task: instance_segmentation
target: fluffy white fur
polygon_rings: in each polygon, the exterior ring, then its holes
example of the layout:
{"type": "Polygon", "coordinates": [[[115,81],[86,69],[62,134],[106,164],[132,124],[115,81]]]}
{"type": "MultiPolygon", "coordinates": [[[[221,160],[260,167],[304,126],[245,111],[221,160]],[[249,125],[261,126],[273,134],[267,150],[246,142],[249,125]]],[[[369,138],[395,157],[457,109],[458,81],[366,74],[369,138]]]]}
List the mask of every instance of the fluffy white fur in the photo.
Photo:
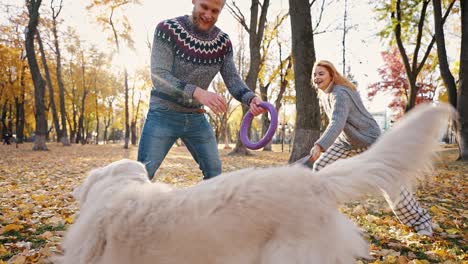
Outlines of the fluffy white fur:
{"type": "Polygon", "coordinates": [[[437,146],[437,136],[452,110],[447,106],[425,106],[417,108],[384,135],[366,152],[358,156],[337,162],[316,173],[299,165],[260,169],[246,169],[224,174],[189,188],[172,190],[168,185],[149,182],[144,166],[132,160],[122,160],[92,171],[82,186],[74,192],[81,205],[80,214],[68,231],[63,243],[65,254],[58,262],[69,264],[82,263],[117,264],[121,263],[208,264],[222,263],[227,264],[342,263],[354,263],[355,258],[368,256],[368,246],[355,225],[337,210],[338,204],[357,198],[364,193],[378,193],[380,188],[392,195],[398,194],[400,185],[409,183],[430,165],[433,152],[437,146]]]}

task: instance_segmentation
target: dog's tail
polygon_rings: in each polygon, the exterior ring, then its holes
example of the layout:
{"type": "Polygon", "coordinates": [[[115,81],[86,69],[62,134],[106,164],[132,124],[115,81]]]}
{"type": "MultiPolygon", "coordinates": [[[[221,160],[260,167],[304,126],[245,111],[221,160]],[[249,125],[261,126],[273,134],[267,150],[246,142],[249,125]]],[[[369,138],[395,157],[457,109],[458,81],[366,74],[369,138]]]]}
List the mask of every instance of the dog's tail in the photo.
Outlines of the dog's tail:
{"type": "Polygon", "coordinates": [[[322,180],[325,190],[340,203],[348,201],[365,193],[375,193],[382,189],[391,197],[398,197],[402,185],[410,187],[413,182],[419,177],[430,171],[435,151],[438,147],[438,137],[447,121],[455,112],[451,106],[446,104],[438,106],[426,105],[418,106],[401,119],[391,130],[385,133],[366,151],[360,155],[347,159],[340,160],[321,170],[317,175],[322,180]]]}

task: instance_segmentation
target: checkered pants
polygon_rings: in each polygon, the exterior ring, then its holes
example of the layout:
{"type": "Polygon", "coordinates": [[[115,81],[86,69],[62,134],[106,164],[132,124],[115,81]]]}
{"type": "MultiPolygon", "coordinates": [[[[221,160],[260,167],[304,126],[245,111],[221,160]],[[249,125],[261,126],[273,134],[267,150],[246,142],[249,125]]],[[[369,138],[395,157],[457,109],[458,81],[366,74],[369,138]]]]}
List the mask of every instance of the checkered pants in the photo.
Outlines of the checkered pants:
{"type": "MultiPolygon", "coordinates": [[[[400,222],[408,226],[413,228],[416,232],[422,229],[425,229],[431,226],[431,219],[427,211],[421,207],[417,200],[414,197],[406,188],[402,186],[399,199],[391,199],[384,191],[384,195],[390,207],[400,222]]],[[[366,150],[367,148],[350,149],[343,145],[335,143],[329,148],[314,162],[313,171],[318,171],[339,159],[342,159],[354,156],[366,150]]]]}

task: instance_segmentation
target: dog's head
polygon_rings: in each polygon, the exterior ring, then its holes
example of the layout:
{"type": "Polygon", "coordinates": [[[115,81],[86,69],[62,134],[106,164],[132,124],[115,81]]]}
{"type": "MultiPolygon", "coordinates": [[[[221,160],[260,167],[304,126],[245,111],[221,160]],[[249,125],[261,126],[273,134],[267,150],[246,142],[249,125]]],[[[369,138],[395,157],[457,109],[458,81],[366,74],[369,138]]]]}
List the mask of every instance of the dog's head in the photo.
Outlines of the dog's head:
{"type": "Polygon", "coordinates": [[[105,187],[108,191],[112,191],[113,187],[122,188],[122,185],[129,181],[134,181],[143,183],[150,182],[148,178],[147,172],[143,164],[132,160],[124,159],[112,163],[104,167],[98,168],[91,171],[83,183],[74,190],[72,194],[74,198],[80,201],[80,204],[84,204],[92,193],[99,194],[103,192],[105,187]]]}

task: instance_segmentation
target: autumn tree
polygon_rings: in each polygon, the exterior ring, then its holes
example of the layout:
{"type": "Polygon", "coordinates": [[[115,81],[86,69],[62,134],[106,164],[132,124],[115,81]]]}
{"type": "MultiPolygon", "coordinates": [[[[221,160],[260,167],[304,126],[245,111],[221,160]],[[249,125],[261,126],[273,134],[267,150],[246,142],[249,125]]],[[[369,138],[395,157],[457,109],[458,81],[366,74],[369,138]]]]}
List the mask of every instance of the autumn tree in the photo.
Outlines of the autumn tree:
{"type": "Polygon", "coordinates": [[[468,160],[468,6],[467,1],[460,1],[461,13],[461,43],[460,62],[459,81],[457,103],[457,109],[459,114],[460,130],[460,137],[459,141],[460,145],[460,160],[468,160]]]}
{"type": "Polygon", "coordinates": [[[221,143],[221,137],[225,144],[225,148],[228,149],[227,145],[229,141],[229,121],[235,111],[239,105],[235,105],[233,96],[229,92],[225,85],[218,76],[212,83],[211,87],[216,93],[223,97],[226,102],[226,111],[219,113],[215,113],[210,110],[207,113],[211,124],[214,129],[216,140],[221,143]]]}
{"type": "Polygon", "coordinates": [[[76,63],[78,60],[79,56],[78,56],[80,48],[81,42],[75,30],[68,28],[66,34],[67,36],[65,44],[65,48],[68,53],[68,63],[65,70],[67,78],[67,88],[65,92],[68,94],[69,105],[69,112],[66,116],[67,122],[69,126],[70,136],[69,134],[70,142],[76,142],[77,137],[78,125],[77,116],[78,118],[78,101],[79,101],[77,84],[78,82],[78,68],[76,63]]]}
{"type": "MultiPolygon", "coordinates": [[[[133,41],[130,35],[132,29],[126,16],[122,15],[120,19],[116,19],[114,16],[120,9],[129,4],[139,4],[139,0],[93,0],[91,4],[86,8],[89,10],[97,8],[102,8],[101,12],[97,17],[97,22],[102,25],[106,29],[110,29],[112,33],[114,42],[118,56],[122,55],[121,44],[120,45],[121,40],[125,41],[128,47],[133,48],[133,41]]],[[[129,116],[129,97],[128,74],[125,64],[123,67],[125,94],[125,127],[124,148],[128,148],[128,145],[130,133],[129,116]]]]}
{"type": "MultiPolygon", "coordinates": [[[[435,38],[437,45],[437,53],[439,61],[439,66],[442,79],[448,95],[448,101],[453,107],[464,110],[462,108],[458,108],[457,87],[454,76],[451,71],[449,66],[447,53],[445,40],[445,36],[443,24],[444,17],[442,15],[442,4],[440,0],[433,0],[434,14],[434,18],[435,38]]],[[[465,132],[465,136],[460,137],[463,132],[462,128],[458,126],[456,121],[455,124],[455,130],[459,130],[458,146],[459,146],[459,159],[468,159],[468,151],[467,142],[464,138],[468,138],[468,132],[465,132]]],[[[459,125],[463,125],[468,122],[462,119],[463,114],[460,113],[459,125]]],[[[462,20],[461,27],[466,27],[468,26],[463,24],[463,13],[461,14],[462,20]]],[[[461,81],[463,72],[462,73],[460,70],[459,77],[461,81]]],[[[462,63],[464,57],[460,55],[460,62],[462,63]]],[[[456,1],[452,0],[451,5],[456,1]]],[[[458,92],[462,95],[462,90],[458,92]]],[[[466,127],[464,131],[468,131],[466,127]]],[[[463,43],[463,36],[462,41],[463,43]]]]}
{"type": "MultiPolygon", "coordinates": [[[[103,139],[104,143],[108,143],[109,139],[109,130],[111,126],[111,125],[114,121],[114,111],[113,111],[115,103],[117,96],[107,96],[104,103],[105,103],[105,109],[103,119],[104,126],[103,139]]],[[[114,81],[115,84],[117,84],[117,81],[114,81]]]]}
{"type": "Polygon", "coordinates": [[[7,5],[3,7],[8,18],[3,25],[0,25],[0,42],[4,45],[2,50],[1,67],[3,70],[0,74],[0,82],[3,82],[5,88],[4,93],[0,92],[0,107],[3,99],[5,103],[13,104],[13,117],[8,121],[12,123],[14,118],[14,130],[10,131],[16,133],[16,143],[22,143],[25,135],[25,128],[28,121],[26,112],[27,108],[31,108],[32,103],[28,103],[32,98],[28,95],[33,94],[31,76],[25,54],[25,41],[23,31],[29,20],[29,16],[27,12],[15,7],[7,5]]]}
{"type": "Polygon", "coordinates": [[[36,34],[41,57],[42,67],[44,70],[45,75],[46,79],[46,85],[48,89],[49,99],[50,110],[52,113],[52,122],[54,126],[57,136],[57,140],[59,141],[61,137],[61,132],[58,115],[55,102],[53,84],[51,75],[47,61],[47,56],[44,47],[41,35],[39,29],[36,34]]]}
{"type": "MultiPolygon", "coordinates": [[[[235,1],[227,4],[228,9],[234,17],[242,26],[248,34],[249,38],[249,48],[250,60],[249,69],[245,80],[246,84],[251,90],[255,92],[257,85],[257,80],[260,67],[260,61],[261,57],[260,50],[266,23],[268,10],[270,4],[270,0],[265,0],[261,1],[257,0],[252,0],[250,10],[250,21],[248,22],[238,6],[237,6],[235,1]]],[[[231,154],[236,154],[247,155],[248,153],[247,149],[242,143],[239,136],[236,145],[231,154]]],[[[247,112],[248,108],[243,105],[243,115],[247,112]]]]}
{"type": "Polygon", "coordinates": [[[66,124],[65,94],[65,90],[64,83],[62,75],[62,55],[60,46],[59,41],[59,37],[58,28],[59,22],[58,18],[61,12],[63,5],[63,0],[59,0],[57,6],[55,0],[51,0],[50,7],[52,14],[52,27],[54,50],[55,54],[56,66],[56,74],[57,82],[59,89],[59,99],[61,119],[60,136],[61,136],[60,140],[64,146],[70,146],[70,141],[68,137],[68,132],[66,124]]]}
{"type": "MultiPolygon", "coordinates": [[[[417,0],[405,1],[397,0],[390,3],[385,3],[377,7],[376,10],[380,15],[380,19],[385,19],[389,14],[391,19],[391,24],[380,33],[384,37],[390,37],[390,33],[392,33],[403,62],[409,83],[409,88],[408,101],[406,102],[405,111],[408,111],[415,106],[418,92],[420,88],[417,84],[418,76],[426,63],[435,42],[435,37],[428,33],[427,18],[429,14],[428,8],[431,0],[417,0]],[[406,51],[412,47],[412,52],[406,51]]],[[[453,5],[453,1],[448,7],[442,20],[443,24],[453,5]]]]}
{"type": "Polygon", "coordinates": [[[16,57],[19,56],[19,52],[13,47],[4,46],[0,43],[0,59],[2,62],[0,66],[0,133],[1,131],[0,137],[11,134],[13,131],[12,117],[13,119],[12,110],[12,106],[13,102],[11,99],[15,95],[15,91],[17,87],[18,81],[18,77],[16,65],[16,57]]]}
{"type": "Polygon", "coordinates": [[[292,51],[294,62],[295,90],[296,92],[296,115],[295,131],[293,147],[289,161],[291,163],[309,154],[310,149],[312,148],[314,143],[320,136],[320,110],[316,91],[311,86],[311,79],[312,67],[316,60],[314,38],[311,16],[311,6],[315,1],[310,2],[307,0],[289,0],[289,9],[291,25],[292,47],[292,51]]]}
{"type": "Polygon", "coordinates": [[[138,135],[137,124],[141,117],[140,113],[143,112],[141,108],[143,103],[142,98],[142,94],[146,88],[151,86],[151,80],[150,75],[147,69],[150,67],[146,66],[137,70],[133,79],[133,85],[131,89],[131,121],[130,125],[131,135],[131,144],[136,146],[138,135]]]}
{"type": "Polygon", "coordinates": [[[79,67],[80,77],[80,85],[79,85],[81,93],[80,101],[78,105],[79,112],[76,142],[77,143],[81,142],[83,144],[87,143],[86,142],[84,126],[85,115],[86,105],[87,98],[90,92],[90,87],[87,68],[89,63],[88,60],[90,58],[87,53],[86,48],[80,45],[78,57],[78,62],[80,63],[79,67]]]}
{"type": "MultiPolygon", "coordinates": [[[[389,105],[389,106],[395,113],[395,117],[397,118],[403,115],[405,111],[410,92],[410,87],[405,68],[397,48],[395,48],[389,52],[382,52],[382,57],[385,65],[379,68],[378,72],[381,78],[381,81],[369,85],[368,90],[368,97],[371,101],[378,93],[390,93],[393,97],[389,105]]],[[[415,102],[416,105],[425,102],[431,102],[434,98],[437,81],[434,72],[433,64],[428,64],[419,75],[417,81],[418,91],[415,102]]]]}
{"type": "MultiPolygon", "coordinates": [[[[441,0],[432,0],[433,4],[434,13],[434,19],[435,39],[437,46],[437,53],[439,62],[439,66],[441,77],[448,92],[450,104],[455,108],[457,99],[456,94],[456,87],[455,80],[451,72],[449,67],[446,48],[445,41],[445,36],[443,26],[443,21],[441,0]]],[[[451,3],[455,3],[455,0],[452,0],[451,3]]]]}
{"type": "MultiPolygon", "coordinates": [[[[90,103],[94,101],[94,112],[89,108],[90,113],[88,114],[88,118],[89,122],[95,122],[96,125],[94,130],[96,139],[95,143],[98,144],[98,141],[100,133],[100,127],[102,111],[103,107],[100,103],[103,98],[106,83],[105,80],[109,74],[112,74],[104,69],[110,66],[110,57],[109,55],[95,49],[92,49],[89,57],[91,58],[90,63],[90,72],[89,76],[90,80],[89,84],[90,88],[90,103]]],[[[90,131],[91,127],[86,130],[90,131]]],[[[87,136],[89,139],[90,135],[87,136]]]]}
{"type": "MultiPolygon", "coordinates": [[[[261,61],[259,75],[259,83],[260,95],[263,101],[275,100],[275,108],[278,113],[282,105],[283,95],[289,84],[292,75],[292,57],[290,53],[290,49],[283,48],[284,44],[279,35],[280,27],[289,15],[288,12],[284,14],[279,14],[273,22],[267,24],[261,48],[261,61]],[[276,100],[273,96],[274,92],[276,95],[276,100]],[[288,50],[284,56],[284,50],[288,50]],[[276,43],[276,45],[272,45],[272,43],[276,43]],[[276,85],[278,89],[274,89],[276,85]]],[[[269,127],[271,122],[266,112],[262,116],[262,136],[265,134],[269,127]]],[[[271,151],[271,140],[263,149],[263,151],[271,151]]]]}
{"type": "Polygon", "coordinates": [[[47,121],[45,111],[45,82],[42,77],[36,57],[35,50],[34,41],[39,21],[39,10],[42,0],[26,0],[26,5],[28,10],[29,20],[27,28],[25,32],[26,38],[25,43],[28,62],[34,85],[35,111],[36,123],[35,138],[33,150],[47,150],[46,142],[47,126],[47,121]]]}

